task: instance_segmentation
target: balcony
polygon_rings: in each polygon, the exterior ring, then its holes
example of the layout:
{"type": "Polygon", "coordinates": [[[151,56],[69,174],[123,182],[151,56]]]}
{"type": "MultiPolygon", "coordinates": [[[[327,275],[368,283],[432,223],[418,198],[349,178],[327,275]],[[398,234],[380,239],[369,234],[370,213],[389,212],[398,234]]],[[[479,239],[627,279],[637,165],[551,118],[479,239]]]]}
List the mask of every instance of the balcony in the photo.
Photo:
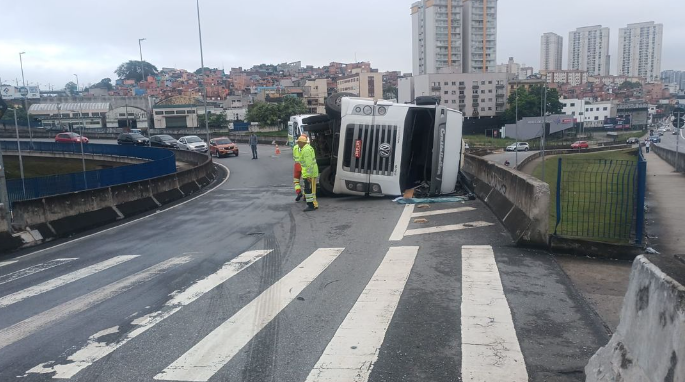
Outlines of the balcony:
{"type": "Polygon", "coordinates": [[[439,91],[441,90],[441,86],[431,86],[431,90],[434,91],[439,91]]]}
{"type": "Polygon", "coordinates": [[[496,89],[504,89],[505,85],[501,84],[497,84],[499,85],[496,85],[496,89]]]}
{"type": "Polygon", "coordinates": [[[501,98],[505,97],[505,94],[503,93],[497,93],[496,96],[497,98],[501,98]]]}
{"type": "Polygon", "coordinates": [[[479,85],[474,85],[473,84],[472,89],[475,90],[479,89],[479,85]]]}
{"type": "Polygon", "coordinates": [[[464,85],[459,85],[459,90],[465,90],[466,88],[466,86],[464,85]]]}
{"type": "Polygon", "coordinates": [[[505,102],[503,101],[497,101],[496,104],[497,107],[502,106],[506,105],[505,104],[505,102]]]}

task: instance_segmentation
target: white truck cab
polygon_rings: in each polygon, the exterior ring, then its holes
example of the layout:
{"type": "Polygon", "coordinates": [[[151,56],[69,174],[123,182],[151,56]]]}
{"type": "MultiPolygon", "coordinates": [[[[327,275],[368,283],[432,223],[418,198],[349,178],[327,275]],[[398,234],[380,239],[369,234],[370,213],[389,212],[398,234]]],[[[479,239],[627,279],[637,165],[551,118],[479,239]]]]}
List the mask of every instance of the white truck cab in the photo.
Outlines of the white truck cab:
{"type": "Polygon", "coordinates": [[[463,116],[459,111],[436,105],[399,104],[381,100],[377,101],[362,98],[346,97],[341,100],[341,118],[333,192],[337,194],[360,195],[402,195],[404,191],[422,184],[431,196],[455,192],[463,152],[462,135],[463,116]]]}
{"type": "Polygon", "coordinates": [[[308,114],[306,115],[299,115],[291,116],[288,123],[288,143],[287,141],[288,146],[293,146],[295,141],[299,136],[303,134],[303,128],[307,124],[303,123],[303,119],[314,116],[316,114],[308,114]]]}

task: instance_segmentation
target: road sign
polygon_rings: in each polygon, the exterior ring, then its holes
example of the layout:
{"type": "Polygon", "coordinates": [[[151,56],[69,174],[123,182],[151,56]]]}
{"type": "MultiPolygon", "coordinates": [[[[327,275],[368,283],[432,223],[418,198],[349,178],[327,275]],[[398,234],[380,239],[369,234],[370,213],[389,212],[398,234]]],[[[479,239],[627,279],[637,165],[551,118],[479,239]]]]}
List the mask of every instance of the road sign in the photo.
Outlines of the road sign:
{"type": "Polygon", "coordinates": [[[681,114],[685,114],[685,108],[681,107],[675,107],[673,111],[673,115],[681,114]]]}
{"type": "Polygon", "coordinates": [[[682,118],[675,118],[672,123],[675,128],[684,128],[685,126],[685,119],[681,117],[682,118]]]}
{"type": "Polygon", "coordinates": [[[27,96],[29,92],[28,88],[24,87],[19,88],[19,90],[22,97],[26,97],[27,96]]]}

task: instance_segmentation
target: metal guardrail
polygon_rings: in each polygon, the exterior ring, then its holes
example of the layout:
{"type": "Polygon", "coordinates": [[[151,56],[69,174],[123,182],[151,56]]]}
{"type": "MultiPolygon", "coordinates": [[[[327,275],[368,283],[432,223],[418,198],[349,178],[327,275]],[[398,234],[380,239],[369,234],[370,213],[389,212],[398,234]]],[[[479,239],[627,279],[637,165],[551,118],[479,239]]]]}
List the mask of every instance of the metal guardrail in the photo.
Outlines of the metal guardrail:
{"type": "MultiPolygon", "coordinates": [[[[83,144],[83,154],[89,155],[127,157],[148,160],[143,163],[126,165],[118,167],[82,172],[31,178],[7,180],[7,185],[10,203],[18,201],[106,187],[149,179],[170,174],[176,172],[176,161],[174,152],[170,150],[146,147],[126,146],[99,144],[83,144]]],[[[81,145],[72,143],[34,142],[20,141],[21,153],[42,152],[81,154],[81,145]]],[[[3,152],[12,151],[17,151],[17,141],[0,141],[0,146],[3,152]]]]}

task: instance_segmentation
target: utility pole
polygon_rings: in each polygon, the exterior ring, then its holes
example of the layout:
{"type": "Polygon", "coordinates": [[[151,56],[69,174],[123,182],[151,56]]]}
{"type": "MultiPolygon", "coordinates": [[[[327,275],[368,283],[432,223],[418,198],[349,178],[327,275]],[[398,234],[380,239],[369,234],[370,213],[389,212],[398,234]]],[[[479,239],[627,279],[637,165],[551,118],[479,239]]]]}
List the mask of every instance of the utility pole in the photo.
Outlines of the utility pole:
{"type": "MultiPolygon", "coordinates": [[[[0,212],[2,212],[7,223],[8,232],[12,233],[11,216],[11,206],[9,202],[8,191],[7,187],[5,174],[5,170],[2,153],[2,145],[0,141],[0,212]]],[[[7,109],[7,105],[2,99],[0,94],[0,117],[2,117],[7,109]]],[[[0,80],[0,86],[2,83],[0,80]]]]}
{"type": "Polygon", "coordinates": [[[680,133],[685,124],[685,120],[683,120],[683,116],[685,116],[685,109],[681,107],[677,102],[676,107],[673,112],[674,119],[673,124],[674,128],[676,132],[676,148],[675,167],[675,171],[678,172],[679,168],[678,163],[679,165],[679,143],[680,133]]]}
{"type": "Polygon", "coordinates": [[[544,96],[541,98],[542,102],[541,106],[542,122],[541,150],[542,166],[542,170],[541,179],[544,183],[545,175],[545,145],[546,123],[546,105],[547,85],[545,81],[544,90],[544,96]]]}
{"type": "MultiPolygon", "coordinates": [[[[206,75],[203,58],[203,52],[202,41],[201,28],[200,15],[199,0],[196,0],[197,11],[198,25],[199,36],[200,54],[201,61],[202,79],[202,86],[204,89],[204,115],[207,140],[206,144],[209,147],[210,136],[208,124],[209,116],[207,110],[207,94],[206,79],[206,75]]],[[[211,152],[208,148],[207,155],[211,157],[211,152]]]]}
{"type": "Polygon", "coordinates": [[[17,142],[17,148],[19,160],[20,170],[20,174],[22,182],[22,187],[24,199],[26,197],[26,193],[25,182],[23,162],[20,144],[17,116],[16,112],[16,108],[12,109],[14,114],[15,125],[15,129],[17,142]]]}
{"type": "Polygon", "coordinates": [[[519,139],[518,132],[518,96],[519,90],[517,86],[516,90],[515,107],[515,124],[516,122],[515,131],[516,139],[515,154],[515,169],[518,169],[518,143],[519,139]]]}

